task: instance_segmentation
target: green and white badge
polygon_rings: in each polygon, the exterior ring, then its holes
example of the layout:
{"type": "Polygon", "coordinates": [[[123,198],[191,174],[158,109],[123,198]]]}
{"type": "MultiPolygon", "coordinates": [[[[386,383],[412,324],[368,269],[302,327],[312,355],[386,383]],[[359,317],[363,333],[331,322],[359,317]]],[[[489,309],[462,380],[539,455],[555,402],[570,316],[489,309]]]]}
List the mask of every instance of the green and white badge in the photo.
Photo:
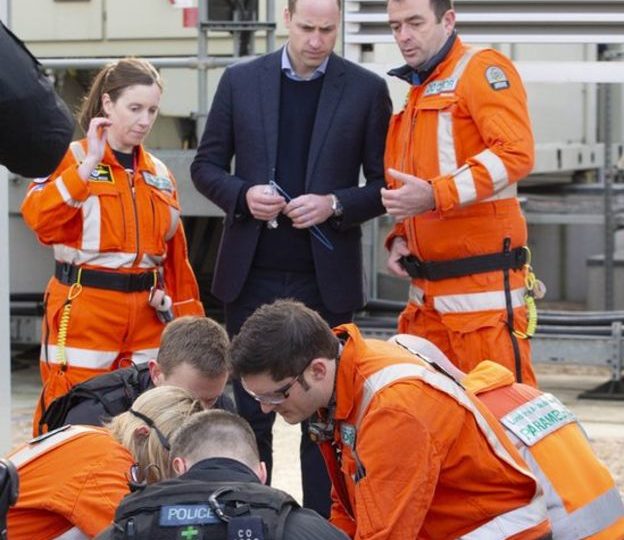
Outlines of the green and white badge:
{"type": "Polygon", "coordinates": [[[551,394],[546,393],[513,410],[501,419],[502,424],[528,446],[532,446],[550,434],[564,426],[577,420],[575,416],[561,401],[551,394]]]}

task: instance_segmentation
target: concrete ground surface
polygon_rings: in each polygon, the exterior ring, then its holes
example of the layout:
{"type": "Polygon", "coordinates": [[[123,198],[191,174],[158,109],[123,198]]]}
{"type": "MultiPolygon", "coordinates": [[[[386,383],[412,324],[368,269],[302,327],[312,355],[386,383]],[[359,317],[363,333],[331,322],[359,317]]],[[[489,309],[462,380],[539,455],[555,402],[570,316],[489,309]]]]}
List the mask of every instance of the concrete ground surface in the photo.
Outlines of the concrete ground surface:
{"type": "MultiPolygon", "coordinates": [[[[615,478],[620,490],[624,496],[624,401],[586,400],[578,400],[578,394],[584,391],[595,387],[609,379],[609,371],[596,368],[545,365],[537,364],[536,369],[541,389],[552,393],[564,402],[578,417],[585,429],[595,451],[607,465],[615,478]]],[[[21,443],[30,437],[32,412],[37,399],[40,386],[38,369],[34,362],[22,363],[12,373],[12,406],[13,444],[21,443]]],[[[274,486],[291,493],[297,500],[301,501],[299,458],[299,446],[300,430],[299,426],[290,426],[278,417],[275,428],[274,486]]]]}

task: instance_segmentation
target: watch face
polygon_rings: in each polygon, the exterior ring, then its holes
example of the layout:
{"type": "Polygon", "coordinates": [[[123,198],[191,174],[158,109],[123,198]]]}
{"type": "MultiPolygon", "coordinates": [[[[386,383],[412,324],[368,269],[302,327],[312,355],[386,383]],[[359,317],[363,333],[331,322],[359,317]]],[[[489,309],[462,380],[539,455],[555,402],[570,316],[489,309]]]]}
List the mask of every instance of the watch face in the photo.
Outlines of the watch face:
{"type": "Polygon", "coordinates": [[[342,215],[343,211],[343,208],[337,196],[333,195],[332,198],[332,209],[334,216],[338,217],[342,215]]]}

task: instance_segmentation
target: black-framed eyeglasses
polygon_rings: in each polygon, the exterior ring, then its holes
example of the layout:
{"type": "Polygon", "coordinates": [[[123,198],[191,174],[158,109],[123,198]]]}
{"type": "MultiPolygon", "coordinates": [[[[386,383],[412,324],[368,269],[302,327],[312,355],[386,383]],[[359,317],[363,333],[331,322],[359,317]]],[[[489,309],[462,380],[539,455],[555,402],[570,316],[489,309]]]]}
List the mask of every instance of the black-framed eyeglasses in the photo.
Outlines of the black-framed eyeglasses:
{"type": "Polygon", "coordinates": [[[298,382],[307,390],[309,387],[303,378],[304,373],[312,362],[313,358],[311,358],[305,365],[299,373],[295,376],[293,380],[270,393],[266,394],[256,394],[243,385],[243,387],[250,396],[260,403],[263,403],[269,405],[279,405],[288,399],[290,391],[294,385],[298,382]]]}
{"type": "Polygon", "coordinates": [[[140,419],[152,429],[154,430],[160,442],[165,450],[170,451],[170,444],[167,438],[157,427],[152,419],[143,414],[138,412],[131,408],[128,410],[131,414],[140,419]]]}

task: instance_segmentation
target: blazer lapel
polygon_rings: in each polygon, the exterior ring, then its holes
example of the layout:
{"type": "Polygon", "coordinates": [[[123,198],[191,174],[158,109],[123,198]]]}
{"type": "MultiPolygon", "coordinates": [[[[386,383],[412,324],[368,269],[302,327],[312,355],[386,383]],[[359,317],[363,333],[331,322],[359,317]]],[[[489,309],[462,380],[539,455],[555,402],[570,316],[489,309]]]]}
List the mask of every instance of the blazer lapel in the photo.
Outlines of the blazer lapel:
{"type": "Polygon", "coordinates": [[[260,102],[262,113],[261,114],[265,139],[265,145],[267,153],[267,161],[269,169],[268,174],[272,176],[275,165],[276,167],[279,124],[280,87],[281,75],[281,57],[282,51],[280,50],[266,57],[266,61],[262,67],[260,74],[260,102]]]}
{"type": "Polygon", "coordinates": [[[322,146],[326,138],[326,134],[330,127],[335,116],[335,110],[341,98],[345,82],[344,71],[345,73],[344,61],[339,57],[332,53],[329,60],[319,99],[311,140],[308,159],[305,187],[307,192],[316,163],[319,157],[322,146]]]}

